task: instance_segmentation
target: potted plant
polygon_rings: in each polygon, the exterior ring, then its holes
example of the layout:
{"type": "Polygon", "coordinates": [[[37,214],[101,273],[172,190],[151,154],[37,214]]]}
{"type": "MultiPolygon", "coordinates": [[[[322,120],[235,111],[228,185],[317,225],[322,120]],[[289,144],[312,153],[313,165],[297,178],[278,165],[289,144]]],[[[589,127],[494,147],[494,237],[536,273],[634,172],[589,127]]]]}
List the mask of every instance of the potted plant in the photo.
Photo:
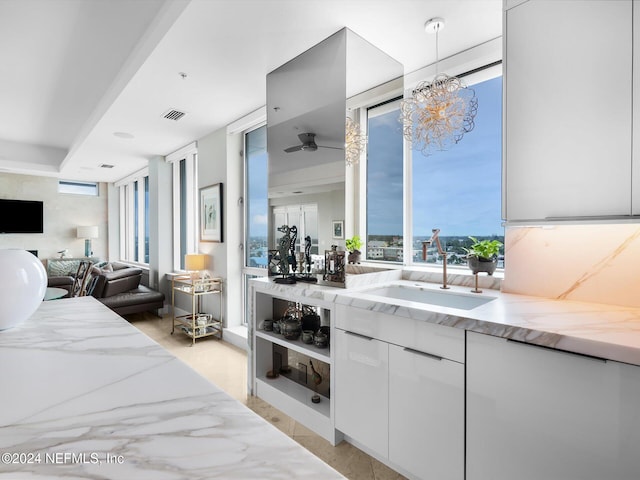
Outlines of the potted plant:
{"type": "Polygon", "coordinates": [[[463,248],[467,253],[468,266],[474,274],[481,272],[485,272],[491,276],[497,267],[497,261],[500,248],[503,244],[497,240],[483,240],[479,241],[475,237],[468,237],[473,243],[470,248],[463,248]]]}
{"type": "Polygon", "coordinates": [[[360,262],[361,253],[359,249],[361,248],[362,244],[359,236],[355,234],[352,238],[346,239],[345,245],[347,250],[349,251],[348,259],[348,263],[355,264],[360,262]]]}

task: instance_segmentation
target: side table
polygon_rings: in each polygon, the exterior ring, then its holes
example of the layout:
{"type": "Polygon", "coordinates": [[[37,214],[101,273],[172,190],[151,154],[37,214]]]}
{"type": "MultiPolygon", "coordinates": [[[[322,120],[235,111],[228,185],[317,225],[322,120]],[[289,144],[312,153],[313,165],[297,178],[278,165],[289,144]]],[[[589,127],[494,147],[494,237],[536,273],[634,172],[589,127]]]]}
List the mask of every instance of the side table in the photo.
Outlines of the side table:
{"type": "Polygon", "coordinates": [[[177,328],[192,339],[192,345],[195,344],[196,339],[211,336],[222,339],[223,334],[222,301],[222,278],[193,278],[189,275],[177,275],[172,277],[172,306],[173,318],[171,335],[177,328]],[[220,299],[217,318],[212,314],[202,312],[201,305],[201,298],[206,295],[219,295],[220,299]],[[176,294],[181,294],[189,296],[191,300],[191,312],[185,315],[176,315],[175,302],[176,294]]]}

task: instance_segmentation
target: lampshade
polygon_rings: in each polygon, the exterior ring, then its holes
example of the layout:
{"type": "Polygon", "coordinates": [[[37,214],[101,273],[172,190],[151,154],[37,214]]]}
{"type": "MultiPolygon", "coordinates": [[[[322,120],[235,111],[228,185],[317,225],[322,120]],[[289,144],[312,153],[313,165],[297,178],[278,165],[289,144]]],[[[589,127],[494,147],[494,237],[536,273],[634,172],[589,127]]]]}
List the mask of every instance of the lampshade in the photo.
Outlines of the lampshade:
{"type": "Polygon", "coordinates": [[[203,254],[186,254],[185,257],[185,269],[188,271],[200,271],[205,269],[206,265],[206,259],[207,255],[203,254]]]}
{"type": "Polygon", "coordinates": [[[99,231],[98,226],[78,226],[77,229],[77,238],[88,239],[94,238],[98,238],[99,231]]]}

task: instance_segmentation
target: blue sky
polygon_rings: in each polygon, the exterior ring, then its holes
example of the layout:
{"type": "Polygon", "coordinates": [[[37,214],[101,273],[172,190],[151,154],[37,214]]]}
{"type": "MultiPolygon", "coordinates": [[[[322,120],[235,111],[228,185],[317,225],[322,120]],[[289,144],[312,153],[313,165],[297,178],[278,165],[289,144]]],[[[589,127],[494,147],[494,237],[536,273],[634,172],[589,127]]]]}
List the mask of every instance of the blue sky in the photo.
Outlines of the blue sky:
{"type": "MultiPolygon", "coordinates": [[[[498,77],[473,86],[479,103],[474,130],[466,134],[460,142],[446,151],[438,151],[426,156],[417,150],[413,150],[413,202],[414,236],[428,236],[433,228],[440,228],[442,235],[482,236],[495,234],[504,235],[501,223],[501,117],[502,79],[498,77]]],[[[371,195],[367,215],[370,234],[393,235],[402,234],[402,168],[398,161],[401,156],[401,136],[397,110],[375,118],[370,125],[370,141],[368,189],[376,195],[371,195]]]]}
{"type": "Polygon", "coordinates": [[[267,237],[268,205],[267,201],[268,187],[267,170],[266,131],[266,125],[249,133],[247,137],[247,143],[246,147],[249,158],[247,169],[247,186],[249,230],[248,234],[252,237],[267,237]]]}

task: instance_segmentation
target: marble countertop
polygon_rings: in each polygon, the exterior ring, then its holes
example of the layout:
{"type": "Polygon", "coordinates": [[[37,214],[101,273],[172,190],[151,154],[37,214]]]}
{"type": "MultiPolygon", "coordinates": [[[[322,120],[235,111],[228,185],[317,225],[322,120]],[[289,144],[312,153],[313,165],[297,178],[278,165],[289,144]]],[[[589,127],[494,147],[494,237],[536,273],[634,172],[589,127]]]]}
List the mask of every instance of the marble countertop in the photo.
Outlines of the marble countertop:
{"type": "Polygon", "coordinates": [[[327,479],[344,477],[243,405],[209,382],[116,314],[91,297],[46,301],[30,319],[12,329],[0,332],[0,478],[41,478],[191,480],[219,478],[267,479],[318,478],[327,479]]]}
{"type": "MultiPolygon", "coordinates": [[[[434,323],[567,351],[636,365],[640,365],[640,308],[615,306],[603,304],[562,300],[553,300],[537,297],[502,293],[496,290],[484,289],[480,295],[493,297],[492,301],[470,310],[465,310],[425,304],[413,301],[392,299],[367,293],[365,287],[356,290],[337,292],[335,303],[434,323]]],[[[403,280],[386,283],[408,287],[419,287],[431,290],[441,291],[438,284],[403,280]]],[[[468,286],[451,286],[449,292],[475,296],[468,286]]]]}
{"type": "MultiPolygon", "coordinates": [[[[408,287],[417,287],[439,291],[439,284],[415,280],[401,279],[401,274],[395,272],[396,277],[376,278],[374,283],[367,285],[365,280],[356,288],[345,289],[304,284],[287,285],[274,283],[268,279],[257,279],[252,281],[262,290],[276,295],[305,297],[309,299],[351,306],[434,323],[548,347],[622,362],[640,366],[640,308],[614,306],[606,304],[560,300],[506,293],[484,287],[481,294],[471,293],[473,277],[468,275],[463,278],[449,277],[462,285],[451,285],[448,292],[474,296],[479,295],[493,297],[493,301],[470,310],[463,310],[419,303],[414,301],[394,299],[368,294],[366,290],[387,285],[400,285],[408,287]]],[[[483,283],[496,286],[500,284],[491,277],[483,276],[483,283]]]]}

